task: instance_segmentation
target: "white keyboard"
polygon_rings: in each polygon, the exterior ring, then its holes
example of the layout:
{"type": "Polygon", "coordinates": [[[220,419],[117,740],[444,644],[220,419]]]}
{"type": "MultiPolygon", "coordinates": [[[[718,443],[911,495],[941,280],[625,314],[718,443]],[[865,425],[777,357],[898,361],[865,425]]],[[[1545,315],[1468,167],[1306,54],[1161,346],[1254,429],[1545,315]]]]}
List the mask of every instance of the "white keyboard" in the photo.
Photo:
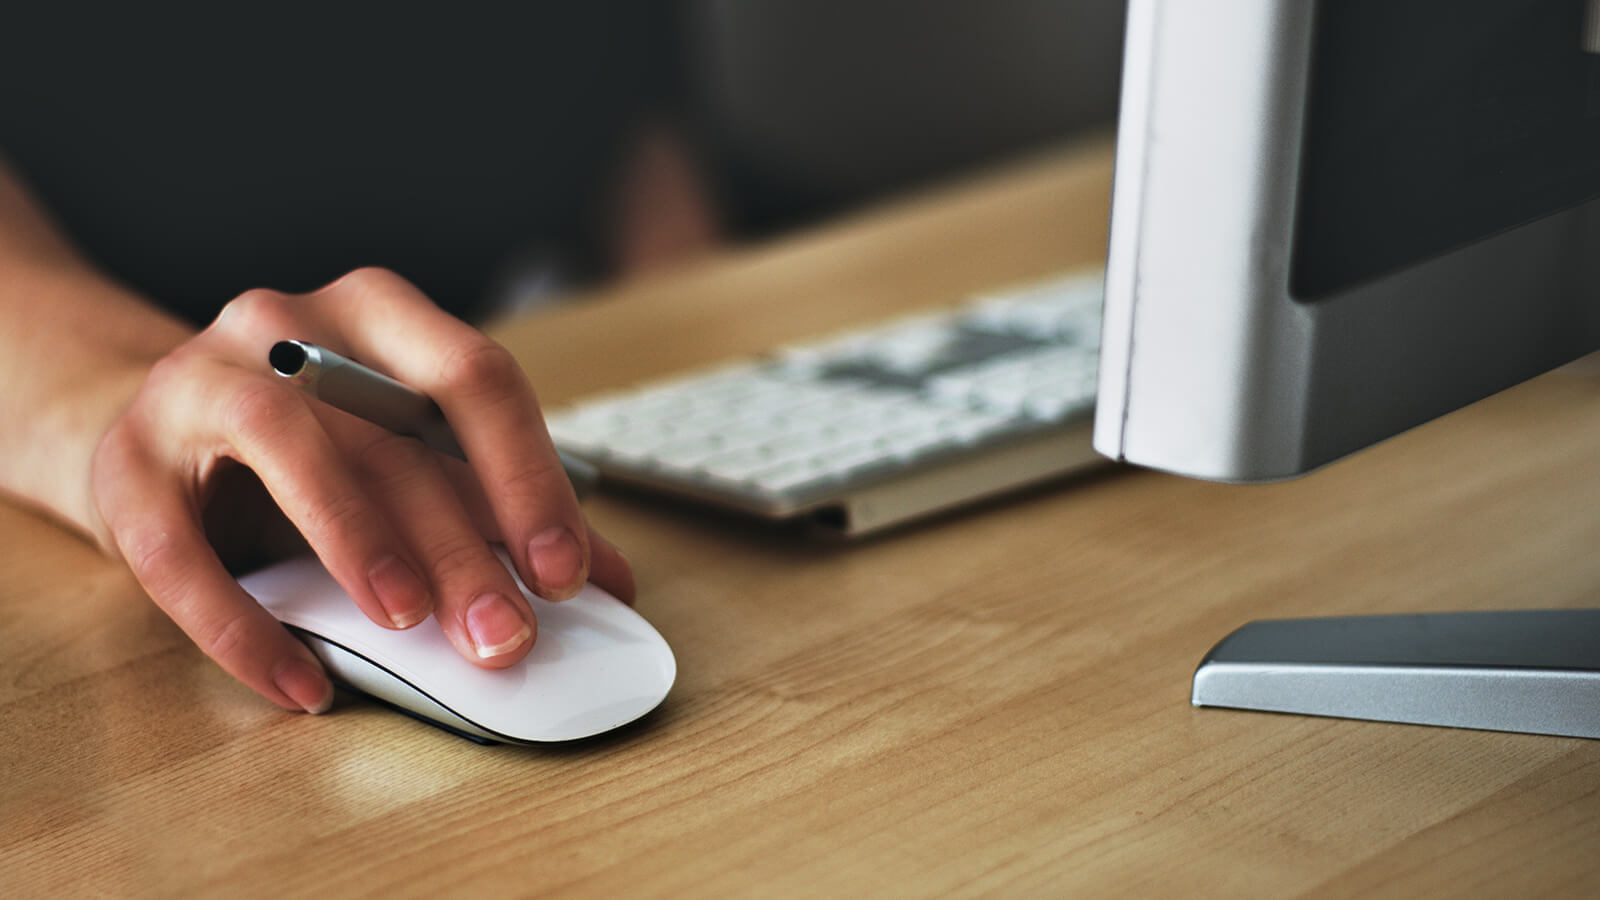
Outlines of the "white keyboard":
{"type": "Polygon", "coordinates": [[[901,319],[777,350],[771,354],[586,400],[548,413],[547,424],[559,448],[594,464],[604,479],[673,493],[770,518],[803,518],[852,537],[1095,464],[1090,438],[1098,359],[1103,272],[1095,268],[977,298],[960,307],[901,319]]]}

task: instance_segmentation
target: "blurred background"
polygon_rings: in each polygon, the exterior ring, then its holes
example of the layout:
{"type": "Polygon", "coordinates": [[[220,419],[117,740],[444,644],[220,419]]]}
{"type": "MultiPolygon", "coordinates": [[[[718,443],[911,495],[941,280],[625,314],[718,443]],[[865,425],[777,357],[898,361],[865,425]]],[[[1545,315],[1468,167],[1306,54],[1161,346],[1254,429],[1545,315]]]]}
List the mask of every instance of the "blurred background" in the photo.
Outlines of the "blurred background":
{"type": "Polygon", "coordinates": [[[91,257],[159,302],[200,323],[251,286],[306,291],[360,265],[386,265],[413,280],[448,308],[470,317],[595,281],[648,275],[743,241],[760,239],[1113,124],[1124,15],[1123,0],[687,0],[675,2],[429,4],[288,1],[257,7],[194,3],[139,5],[64,1],[13,10],[0,37],[0,151],[91,257]]]}

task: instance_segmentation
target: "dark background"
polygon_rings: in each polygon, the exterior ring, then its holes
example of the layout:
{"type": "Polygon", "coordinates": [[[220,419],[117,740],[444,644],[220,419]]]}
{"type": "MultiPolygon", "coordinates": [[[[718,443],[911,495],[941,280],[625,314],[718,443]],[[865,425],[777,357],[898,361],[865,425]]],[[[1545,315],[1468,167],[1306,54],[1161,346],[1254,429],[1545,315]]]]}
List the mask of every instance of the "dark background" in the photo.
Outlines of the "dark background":
{"type": "Polygon", "coordinates": [[[555,3],[276,2],[268,4],[62,2],[10,4],[0,27],[0,150],[95,261],[152,298],[197,322],[207,321],[230,298],[254,286],[306,291],[360,265],[390,266],[463,315],[481,312],[510,259],[536,250],[570,263],[564,271],[603,278],[607,189],[642,122],[668,123],[691,150],[734,239],[770,234],[1112,121],[1123,17],[1121,0],[923,0],[712,0],[555,3]]]}

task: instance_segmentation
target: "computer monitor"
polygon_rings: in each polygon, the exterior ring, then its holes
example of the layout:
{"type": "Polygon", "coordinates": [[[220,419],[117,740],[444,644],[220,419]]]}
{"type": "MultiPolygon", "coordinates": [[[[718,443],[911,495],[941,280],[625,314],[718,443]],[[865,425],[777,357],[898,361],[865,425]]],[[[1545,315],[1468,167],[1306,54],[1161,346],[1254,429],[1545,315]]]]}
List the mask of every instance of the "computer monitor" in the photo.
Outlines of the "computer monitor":
{"type": "MultiPolygon", "coordinates": [[[[1189,476],[1226,481],[1274,480],[1300,474],[1600,347],[1600,1],[1557,0],[1132,0],[1129,9],[1112,212],[1095,444],[1107,456],[1189,476]]],[[[1468,706],[1496,710],[1440,723],[1600,736],[1600,619],[1577,610],[1564,618],[1456,618],[1445,643],[1423,649],[1396,634],[1438,634],[1437,624],[1399,616],[1371,629],[1363,622],[1234,635],[1216,648],[1196,677],[1196,702],[1209,703],[1208,684],[1226,705],[1424,721],[1440,704],[1437,678],[1403,711],[1370,712],[1406,676],[1454,672],[1468,706]],[[1584,670],[1586,714],[1522,722],[1511,709],[1529,682],[1509,678],[1513,663],[1566,676],[1584,670]],[[1588,640],[1541,661],[1525,654],[1570,629],[1584,613],[1588,640]],[[1269,695],[1308,672],[1318,676],[1288,697],[1269,695]]]]}

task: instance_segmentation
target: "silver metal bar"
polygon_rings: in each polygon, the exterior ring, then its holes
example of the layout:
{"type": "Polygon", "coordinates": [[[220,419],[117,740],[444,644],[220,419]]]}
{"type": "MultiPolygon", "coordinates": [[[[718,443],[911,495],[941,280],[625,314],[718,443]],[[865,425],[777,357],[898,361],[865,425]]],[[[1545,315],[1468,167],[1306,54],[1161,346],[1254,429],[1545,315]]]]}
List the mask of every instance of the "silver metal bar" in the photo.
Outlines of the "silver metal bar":
{"type": "Polygon", "coordinates": [[[1193,677],[1193,705],[1600,739],[1600,609],[1425,614],[1256,621],[1223,638],[1204,658],[1193,677]]]}

